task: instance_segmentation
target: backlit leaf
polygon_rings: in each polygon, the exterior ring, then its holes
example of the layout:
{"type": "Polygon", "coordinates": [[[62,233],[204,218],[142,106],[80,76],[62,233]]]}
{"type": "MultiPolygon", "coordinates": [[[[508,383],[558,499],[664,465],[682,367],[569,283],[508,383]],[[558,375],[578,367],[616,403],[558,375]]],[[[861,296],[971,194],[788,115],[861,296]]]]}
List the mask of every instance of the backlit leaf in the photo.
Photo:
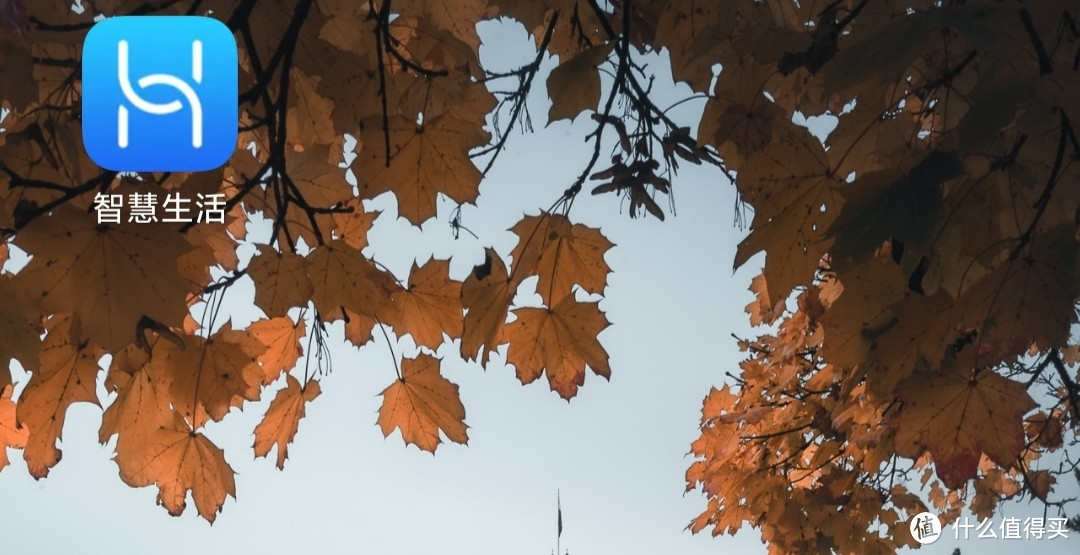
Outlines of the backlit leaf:
{"type": "Polygon", "coordinates": [[[180,234],[166,224],[97,224],[94,217],[64,204],[50,216],[38,220],[18,235],[17,245],[38,255],[14,279],[19,288],[46,313],[74,312],[79,315],[84,334],[107,350],[119,349],[134,340],[137,322],[145,316],[169,326],[180,326],[187,311],[184,298],[189,286],[177,274],[177,259],[191,248],[180,234]]]}
{"type": "Polygon", "coordinates": [[[61,439],[67,412],[72,404],[80,402],[99,404],[95,387],[99,368],[98,364],[99,350],[85,340],[81,340],[80,323],[73,316],[56,316],[49,324],[49,331],[42,345],[39,363],[19,398],[17,417],[18,424],[26,429],[28,434],[24,456],[31,475],[38,479],[44,478],[60,460],[61,452],[56,446],[57,439],[61,439]]]}
{"type": "Polygon", "coordinates": [[[253,339],[265,346],[265,351],[257,357],[257,361],[262,366],[263,374],[262,384],[267,385],[277,379],[282,373],[286,373],[295,367],[299,357],[303,355],[303,348],[300,341],[306,336],[306,321],[302,319],[295,323],[289,317],[279,317],[271,319],[256,321],[250,325],[247,331],[253,339]]]}
{"type": "Polygon", "coordinates": [[[342,241],[338,240],[316,248],[307,258],[310,268],[310,275],[314,290],[312,297],[316,308],[321,314],[328,315],[338,313],[341,307],[363,314],[374,314],[389,301],[394,290],[398,287],[393,278],[377,268],[356,250],[342,241]]]}
{"type": "Polygon", "coordinates": [[[763,274],[767,283],[770,299],[784,299],[795,286],[809,284],[820,261],[830,244],[824,233],[840,211],[843,201],[840,192],[841,184],[832,173],[827,162],[824,149],[814,140],[796,142],[788,141],[772,143],[749,159],[739,172],[737,186],[743,199],[756,206],[750,234],[739,246],[735,258],[735,267],[741,266],[753,255],[763,250],[767,252],[763,274]]]}
{"type": "Polygon", "coordinates": [[[213,523],[227,496],[235,497],[236,489],[233,469],[226,461],[222,450],[201,433],[194,432],[179,414],[174,413],[171,423],[154,431],[145,443],[131,452],[118,450],[117,458],[121,480],[134,487],[156,485],[159,491],[157,500],[173,517],[182,514],[187,504],[187,496],[190,491],[200,516],[213,523]]]}
{"type": "Polygon", "coordinates": [[[404,443],[417,445],[420,449],[434,453],[441,441],[440,432],[451,441],[463,444],[468,442],[467,427],[464,422],[465,410],[460,400],[458,387],[439,373],[440,361],[430,356],[421,354],[417,359],[403,359],[401,367],[401,377],[382,392],[383,401],[379,410],[378,423],[384,436],[389,436],[395,428],[400,429],[404,443]]]}
{"type": "Polygon", "coordinates": [[[152,374],[168,376],[170,398],[176,412],[188,420],[195,429],[201,428],[208,420],[219,421],[234,407],[241,407],[244,401],[256,401],[260,395],[260,387],[265,375],[256,360],[262,352],[251,352],[248,344],[241,344],[245,332],[234,332],[226,326],[207,339],[188,335],[181,336],[182,346],[167,340],[157,340],[148,364],[152,374]]]}
{"type": "Polygon", "coordinates": [[[596,110],[600,100],[600,77],[596,67],[607,58],[613,46],[609,44],[595,46],[565,61],[552,71],[547,80],[548,93],[553,102],[548,115],[548,123],[563,119],[573,119],[584,110],[596,110]]]}
{"type": "Polygon", "coordinates": [[[517,319],[503,328],[502,339],[510,343],[506,360],[515,366],[518,378],[525,384],[531,383],[546,373],[551,390],[568,400],[575,396],[579,387],[584,384],[586,364],[597,375],[609,379],[611,373],[606,352],[595,337],[610,324],[598,307],[598,303],[582,303],[575,300],[573,295],[568,295],[552,308],[520,308],[513,311],[517,319]]]}
{"type": "Polygon", "coordinates": [[[9,384],[0,389],[0,471],[9,464],[7,448],[21,449],[25,447],[28,437],[28,433],[26,429],[19,426],[16,420],[16,404],[11,400],[13,387],[9,384]]]}
{"type": "Polygon", "coordinates": [[[462,284],[449,278],[449,261],[432,260],[421,266],[413,265],[409,278],[408,288],[395,294],[391,303],[378,313],[380,320],[392,326],[399,335],[410,334],[417,345],[435,349],[442,343],[444,333],[453,339],[460,337],[463,324],[462,298],[462,284]]]}
{"type": "Polygon", "coordinates": [[[956,488],[975,476],[980,456],[984,453],[997,464],[1007,467],[1016,462],[1025,444],[1023,416],[1036,405],[1020,383],[986,371],[973,374],[969,372],[947,372],[931,375],[917,374],[902,383],[897,390],[898,397],[904,404],[898,419],[896,442],[897,453],[914,458],[924,449],[929,451],[935,462],[938,475],[948,487],[956,488]]]}
{"type": "Polygon", "coordinates": [[[309,260],[291,252],[282,252],[265,245],[259,245],[259,254],[251,259],[248,269],[248,273],[256,283],[255,304],[270,317],[284,316],[291,307],[305,306],[314,291],[309,275],[309,260]]]}
{"type": "Polygon", "coordinates": [[[610,269],[604,259],[604,254],[614,245],[603,236],[598,229],[590,228],[581,224],[571,224],[565,216],[544,213],[539,216],[527,216],[511,229],[519,238],[519,244],[512,253],[515,283],[519,283],[528,276],[535,274],[539,276],[538,291],[546,302],[550,303],[570,293],[576,283],[586,291],[594,294],[603,293],[610,269]]]}
{"type": "Polygon", "coordinates": [[[462,285],[462,303],[467,312],[464,319],[460,353],[467,360],[476,360],[478,350],[481,363],[486,365],[490,353],[498,347],[500,331],[505,323],[510,305],[516,290],[511,284],[505,265],[500,256],[492,249],[486,249],[484,263],[476,266],[462,285]]]}
{"type": "Polygon", "coordinates": [[[300,419],[304,418],[306,405],[320,395],[321,389],[318,381],[312,380],[303,386],[290,374],[287,379],[285,388],[279,390],[262,420],[255,429],[255,438],[254,449],[256,457],[266,457],[273,447],[277,446],[277,468],[282,469],[288,456],[287,445],[291,443],[297,432],[300,419]]]}
{"type": "Polygon", "coordinates": [[[384,131],[380,120],[366,120],[363,133],[364,147],[357,160],[361,197],[371,198],[388,191],[393,191],[398,201],[398,213],[416,226],[437,213],[436,200],[440,193],[459,203],[475,202],[481,174],[468,156],[468,151],[487,142],[488,134],[473,124],[460,119],[452,112],[419,123],[404,116],[394,116],[389,121],[390,163],[386,163],[387,152],[382,135],[384,131]]]}

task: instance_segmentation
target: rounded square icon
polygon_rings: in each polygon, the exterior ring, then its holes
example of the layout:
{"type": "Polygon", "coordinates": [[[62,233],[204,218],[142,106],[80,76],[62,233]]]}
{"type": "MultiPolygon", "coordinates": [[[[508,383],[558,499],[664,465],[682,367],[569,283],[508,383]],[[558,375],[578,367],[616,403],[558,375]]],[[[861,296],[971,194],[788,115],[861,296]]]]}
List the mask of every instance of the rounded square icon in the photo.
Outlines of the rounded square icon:
{"type": "Polygon", "coordinates": [[[82,108],[84,144],[88,155],[98,165],[109,170],[138,172],[165,171],[193,172],[214,169],[224,164],[236,149],[238,114],[238,66],[236,41],[230,30],[221,21],[201,16],[121,16],[102,20],[91,28],[84,40],[82,66],[83,88],[82,108]]]}

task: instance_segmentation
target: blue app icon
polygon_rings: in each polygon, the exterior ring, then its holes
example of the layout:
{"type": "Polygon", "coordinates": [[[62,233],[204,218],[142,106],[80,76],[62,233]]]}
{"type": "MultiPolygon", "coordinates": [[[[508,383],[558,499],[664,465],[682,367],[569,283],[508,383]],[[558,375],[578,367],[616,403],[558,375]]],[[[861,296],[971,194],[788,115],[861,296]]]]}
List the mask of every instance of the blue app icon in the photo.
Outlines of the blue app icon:
{"type": "Polygon", "coordinates": [[[82,108],[84,145],[90,158],[101,167],[116,171],[202,171],[221,167],[236,149],[238,113],[238,67],[236,42],[228,28],[218,20],[199,16],[127,16],[104,19],[91,28],[84,41],[82,66],[83,88],[82,108]]]}

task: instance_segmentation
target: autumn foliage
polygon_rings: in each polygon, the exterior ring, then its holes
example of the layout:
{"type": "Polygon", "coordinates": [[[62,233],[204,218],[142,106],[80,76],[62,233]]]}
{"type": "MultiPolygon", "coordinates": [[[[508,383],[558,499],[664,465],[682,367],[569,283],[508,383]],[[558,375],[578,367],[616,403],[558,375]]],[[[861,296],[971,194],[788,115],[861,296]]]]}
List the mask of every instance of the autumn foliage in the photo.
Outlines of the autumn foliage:
{"type": "MultiPolygon", "coordinates": [[[[283,465],[306,408],[321,392],[319,369],[297,364],[338,320],[354,345],[409,335],[421,352],[394,362],[397,377],[382,392],[379,429],[433,453],[443,440],[467,443],[466,413],[457,386],[440,373],[439,346],[452,341],[463,359],[485,364],[500,347],[524,384],[545,378],[551,390],[569,401],[592,373],[606,378],[613,373],[597,334],[610,324],[596,301],[608,284],[610,241],[596,228],[570,218],[576,195],[604,195],[632,216],[665,219],[680,165],[711,165],[719,186],[730,178],[752,218],[733,265],[764,259],[747,313],[763,335],[738,340],[746,355],[734,382],[707,393],[686,479],[708,504],[689,529],[720,534],[753,525],[775,552],[887,552],[910,543],[908,518],[929,508],[951,522],[965,507],[985,517],[1004,499],[1025,496],[1060,512],[1065,506],[1053,486],[1070,475],[1080,421],[1076,302],[1080,293],[1080,147],[1074,122],[1080,117],[1080,16],[1073,2],[844,0],[817,2],[730,0],[653,2],[577,0],[334,0],[84,1],[81,14],[64,2],[0,1],[0,99],[7,111],[0,140],[0,262],[15,248],[31,256],[25,267],[0,277],[0,360],[15,360],[31,377],[18,385],[0,371],[0,468],[14,446],[38,479],[59,463],[64,416],[72,403],[101,403],[94,386],[101,372],[114,399],[104,410],[99,440],[114,441],[121,480],[134,487],[156,485],[159,501],[172,515],[184,512],[189,492],[199,514],[212,522],[236,484],[224,451],[203,427],[264,396],[274,396],[254,435],[254,453],[283,465]],[[82,40],[97,14],[211,14],[233,29],[240,51],[240,141],[224,168],[197,174],[118,174],[95,167],[81,146],[79,61],[82,40]],[[592,155],[574,182],[553,185],[551,207],[525,216],[511,229],[519,241],[507,260],[490,248],[469,275],[456,280],[446,259],[414,264],[408,276],[396,276],[364,252],[375,216],[361,201],[392,192],[400,216],[416,226],[438,215],[438,199],[473,204],[483,178],[516,131],[530,127],[526,98],[535,93],[551,97],[547,120],[576,119],[592,155]],[[225,223],[97,223],[92,207],[95,194],[225,194],[225,223]],[[519,22],[535,37],[536,59],[520,68],[493,70],[480,63],[477,22],[502,18],[519,22]],[[673,78],[705,98],[701,121],[675,121],[650,93],[652,80],[673,78]],[[216,318],[222,292],[241,279],[251,279],[263,318],[240,330],[216,318]],[[236,254],[255,213],[271,222],[270,240],[247,261],[236,254]],[[801,122],[814,115],[836,124],[822,141],[801,122]],[[540,303],[515,304],[524,282],[534,283],[540,303]],[[540,70],[549,54],[560,62],[548,75],[540,70]]],[[[451,231],[466,230],[455,210],[451,231]]]]}

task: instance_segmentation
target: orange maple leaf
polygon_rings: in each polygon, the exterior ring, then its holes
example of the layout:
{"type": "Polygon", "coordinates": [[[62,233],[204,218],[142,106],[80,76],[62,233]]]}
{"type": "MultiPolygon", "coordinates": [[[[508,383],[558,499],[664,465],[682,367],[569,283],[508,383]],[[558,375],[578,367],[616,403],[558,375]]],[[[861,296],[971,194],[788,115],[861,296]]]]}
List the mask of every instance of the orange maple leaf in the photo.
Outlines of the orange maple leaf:
{"type": "Polygon", "coordinates": [[[264,345],[266,350],[256,358],[263,370],[262,385],[268,385],[279,377],[283,372],[287,372],[295,366],[299,358],[303,353],[303,348],[299,341],[306,335],[306,321],[302,319],[295,323],[288,317],[280,317],[271,319],[257,321],[251,324],[247,330],[251,337],[264,345]]]}
{"type": "Polygon", "coordinates": [[[261,353],[252,350],[263,346],[242,332],[234,332],[226,325],[209,339],[187,335],[182,336],[183,347],[166,340],[156,341],[148,366],[154,375],[167,376],[172,404],[177,411],[189,420],[193,428],[198,429],[208,420],[219,421],[234,407],[240,407],[245,400],[254,401],[259,399],[264,373],[255,360],[261,353]]]}
{"type": "Polygon", "coordinates": [[[296,378],[288,374],[286,387],[278,391],[263,418],[254,431],[255,438],[254,451],[257,457],[266,457],[273,446],[277,445],[277,467],[282,470],[288,455],[287,447],[297,433],[299,422],[305,415],[305,405],[321,395],[321,388],[318,381],[312,379],[302,386],[296,378]]]}
{"type": "Polygon", "coordinates": [[[120,350],[132,341],[138,322],[145,316],[169,326],[180,327],[188,311],[184,301],[189,285],[177,273],[177,260],[192,248],[182,236],[166,224],[98,224],[90,214],[67,204],[59,206],[52,215],[36,220],[18,235],[17,245],[36,255],[14,279],[31,301],[37,302],[45,313],[77,313],[90,339],[108,351],[120,350]]]}
{"type": "Polygon", "coordinates": [[[353,198],[344,204],[346,210],[351,208],[351,212],[335,212],[331,217],[335,232],[335,238],[340,239],[354,249],[363,250],[368,244],[368,233],[375,221],[382,214],[376,211],[370,212],[365,211],[362,203],[359,199],[353,198]]]}
{"type": "Polygon", "coordinates": [[[512,254],[513,262],[513,276],[515,283],[519,283],[530,275],[535,274],[540,277],[536,288],[546,303],[550,304],[572,292],[573,284],[578,284],[586,291],[593,294],[602,293],[607,283],[607,274],[611,271],[604,259],[604,254],[614,245],[603,236],[598,229],[588,227],[581,224],[572,224],[564,215],[544,213],[538,216],[527,216],[511,229],[521,239],[512,254]]]}
{"type": "Polygon", "coordinates": [[[17,413],[18,424],[27,429],[29,434],[24,455],[31,475],[38,479],[47,476],[50,468],[59,462],[62,453],[56,446],[56,440],[61,438],[67,410],[75,402],[99,403],[95,386],[99,369],[97,361],[101,354],[97,348],[84,341],[76,342],[80,334],[78,321],[72,316],[55,317],[48,323],[49,331],[43,343],[39,364],[20,396],[17,413]]]}
{"type": "Polygon", "coordinates": [[[220,223],[204,223],[190,229],[185,237],[194,249],[177,259],[178,273],[189,282],[203,286],[213,281],[210,268],[217,265],[230,272],[238,269],[239,259],[236,251],[237,243],[226,231],[227,227],[220,223]]]}
{"type": "Polygon", "coordinates": [[[359,313],[346,309],[344,317],[346,321],[345,325],[344,334],[345,339],[358,347],[363,345],[372,340],[374,326],[378,323],[373,316],[359,313]]]}
{"type": "Polygon", "coordinates": [[[476,28],[475,22],[481,19],[488,5],[487,0],[422,0],[411,2],[402,6],[403,15],[410,16],[421,16],[435,28],[448,31],[456,38],[462,41],[475,51],[479,48],[481,41],[476,28]]]}
{"type": "Polygon", "coordinates": [[[984,454],[1004,468],[1015,464],[1025,446],[1023,415],[1037,405],[1022,384],[1003,377],[988,369],[977,373],[948,371],[933,374],[917,373],[904,381],[897,387],[897,396],[904,404],[896,419],[896,451],[899,455],[916,458],[927,448],[934,460],[938,475],[948,488],[958,489],[977,474],[979,458],[984,454]]]}
{"type": "Polygon", "coordinates": [[[106,389],[117,393],[117,397],[104,412],[99,432],[99,442],[105,444],[113,435],[117,436],[116,450],[118,454],[117,463],[122,466],[126,461],[129,454],[141,452],[159,428],[166,427],[172,422],[174,412],[170,405],[169,389],[171,385],[171,376],[158,365],[148,365],[149,357],[145,351],[133,345],[114,355],[106,380],[106,389]]]}
{"type": "Polygon", "coordinates": [[[441,193],[460,203],[474,202],[477,197],[481,174],[468,155],[470,149],[485,144],[490,137],[481,127],[458,118],[451,112],[417,124],[415,117],[393,116],[388,120],[390,140],[390,165],[386,164],[386,147],[380,136],[383,131],[382,119],[374,119],[367,122],[364,133],[364,149],[359,156],[357,173],[361,180],[360,195],[364,198],[371,198],[391,190],[397,198],[399,215],[417,225],[437,214],[436,197],[441,193]]]}
{"type": "Polygon", "coordinates": [[[382,392],[383,400],[377,421],[385,437],[389,436],[395,428],[400,429],[405,444],[413,444],[423,450],[434,453],[441,441],[440,431],[450,440],[463,445],[468,441],[467,426],[464,422],[465,409],[460,399],[458,387],[439,373],[440,360],[430,356],[421,354],[416,359],[403,359],[401,367],[401,377],[382,392]]]}
{"type": "MultiPolygon", "coordinates": [[[[316,150],[333,142],[336,136],[334,132],[331,116],[334,106],[334,102],[320,95],[317,90],[322,77],[317,75],[309,75],[297,67],[292,67],[290,79],[292,101],[286,117],[286,131],[290,145],[305,147],[304,151],[316,150]]],[[[312,171],[323,176],[331,173],[322,169],[312,171]]],[[[319,206],[333,204],[310,199],[319,206]]],[[[348,187],[341,178],[342,187],[348,196],[348,187]]]]}
{"type": "Polygon", "coordinates": [[[750,317],[751,326],[758,326],[764,324],[771,324],[783,315],[786,306],[783,299],[774,300],[770,298],[764,276],[759,274],[752,279],[749,289],[755,296],[754,300],[746,306],[745,310],[750,317]]]}
{"type": "Polygon", "coordinates": [[[476,360],[478,350],[483,349],[479,356],[482,364],[486,364],[490,353],[498,347],[498,336],[506,320],[510,304],[516,289],[511,286],[506,268],[501,257],[491,248],[485,250],[485,263],[476,266],[471,274],[467,277],[462,286],[462,304],[468,311],[465,316],[460,349],[461,356],[467,360],[476,360]]]}
{"type": "Polygon", "coordinates": [[[442,343],[444,333],[453,339],[461,336],[463,321],[461,294],[463,283],[449,279],[449,260],[432,260],[419,268],[414,264],[410,274],[407,289],[395,293],[391,303],[378,313],[380,320],[394,328],[399,335],[410,334],[417,345],[435,349],[442,343]]]}
{"type": "Polygon", "coordinates": [[[826,153],[820,143],[805,131],[800,137],[772,143],[750,157],[740,170],[737,185],[742,198],[754,205],[755,210],[750,233],[738,246],[734,267],[740,267],[756,253],[765,250],[767,254],[763,271],[770,299],[785,299],[795,286],[810,284],[821,258],[832,242],[824,237],[824,231],[835,219],[843,200],[840,194],[843,185],[833,175],[828,165],[826,153]]]}
{"type": "Polygon", "coordinates": [[[170,515],[179,516],[185,510],[187,494],[191,492],[200,516],[213,523],[224,502],[227,495],[235,497],[234,471],[225,460],[223,451],[202,434],[194,432],[180,414],[175,412],[169,425],[155,429],[141,449],[133,452],[118,449],[117,458],[121,479],[130,486],[141,487],[156,484],[159,489],[158,502],[166,508],[170,515]]]}
{"type": "MultiPolygon", "coordinates": [[[[286,162],[288,169],[288,176],[293,185],[302,193],[305,200],[310,206],[323,207],[334,206],[354,198],[352,187],[346,180],[346,170],[340,166],[343,156],[343,147],[340,136],[333,145],[324,144],[305,147],[301,152],[293,149],[286,150],[286,162]]],[[[328,118],[326,131],[332,133],[328,118]]]]}
{"type": "Polygon", "coordinates": [[[372,315],[388,302],[392,296],[400,287],[392,277],[378,268],[356,250],[340,240],[336,240],[318,247],[308,256],[311,280],[315,287],[312,299],[316,308],[325,319],[332,314],[342,315],[339,308],[343,307],[355,312],[372,315]]]}
{"type": "Polygon", "coordinates": [[[610,377],[608,355],[597,339],[597,335],[610,324],[596,303],[580,303],[571,295],[566,296],[553,308],[519,308],[514,311],[517,319],[505,327],[501,339],[509,344],[506,360],[515,366],[517,375],[524,385],[530,383],[546,373],[551,389],[567,400],[575,396],[579,387],[584,384],[586,364],[597,374],[606,378],[610,377]]]}
{"type": "Polygon", "coordinates": [[[8,385],[0,389],[0,470],[9,465],[6,447],[21,449],[25,447],[28,437],[28,432],[25,428],[19,427],[16,421],[16,404],[11,400],[14,386],[8,385]]]}
{"type": "MultiPolygon", "coordinates": [[[[32,367],[37,363],[41,344],[39,334],[31,325],[30,311],[20,297],[12,281],[5,276],[0,275],[0,360],[6,364],[12,357],[18,359],[24,367],[32,367]]],[[[5,365],[0,372],[0,389],[11,384],[11,376],[5,365]]]]}
{"type": "Polygon", "coordinates": [[[269,318],[283,316],[293,307],[306,305],[313,292],[312,283],[308,275],[309,260],[291,252],[280,252],[267,245],[258,245],[259,254],[251,259],[248,269],[248,274],[255,283],[255,303],[269,318]]]}

